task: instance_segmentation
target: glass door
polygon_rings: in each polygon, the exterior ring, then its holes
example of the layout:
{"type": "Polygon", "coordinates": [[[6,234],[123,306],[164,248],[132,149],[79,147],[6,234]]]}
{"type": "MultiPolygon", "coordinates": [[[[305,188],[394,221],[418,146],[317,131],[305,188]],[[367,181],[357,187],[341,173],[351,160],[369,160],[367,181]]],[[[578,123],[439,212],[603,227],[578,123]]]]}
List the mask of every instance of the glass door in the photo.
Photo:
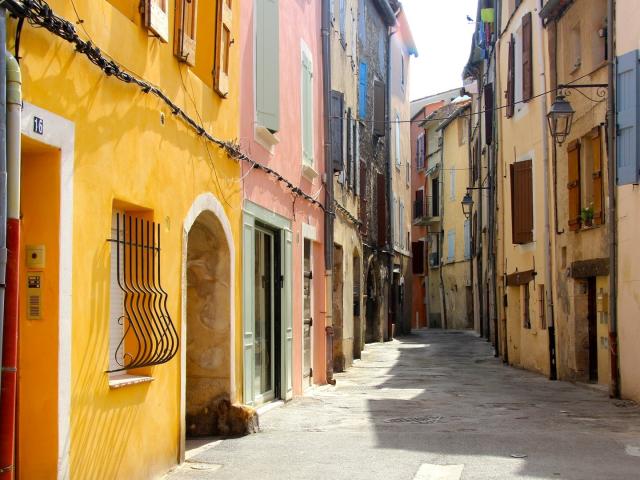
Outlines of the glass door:
{"type": "Polygon", "coordinates": [[[255,227],[255,268],[254,272],[255,278],[255,353],[254,384],[255,400],[257,404],[268,402],[274,398],[274,236],[271,232],[255,227]]]}

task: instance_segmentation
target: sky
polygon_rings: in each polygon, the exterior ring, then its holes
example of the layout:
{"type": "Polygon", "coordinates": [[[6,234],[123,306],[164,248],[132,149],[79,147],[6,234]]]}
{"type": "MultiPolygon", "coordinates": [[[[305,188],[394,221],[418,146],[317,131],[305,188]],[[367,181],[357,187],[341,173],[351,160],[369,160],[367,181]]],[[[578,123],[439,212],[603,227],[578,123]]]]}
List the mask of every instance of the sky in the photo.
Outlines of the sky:
{"type": "Polygon", "coordinates": [[[469,57],[471,41],[475,25],[467,20],[467,15],[475,19],[478,0],[401,0],[406,13],[419,55],[411,58],[410,71],[410,96],[412,100],[462,86],[462,71],[469,57]]]}

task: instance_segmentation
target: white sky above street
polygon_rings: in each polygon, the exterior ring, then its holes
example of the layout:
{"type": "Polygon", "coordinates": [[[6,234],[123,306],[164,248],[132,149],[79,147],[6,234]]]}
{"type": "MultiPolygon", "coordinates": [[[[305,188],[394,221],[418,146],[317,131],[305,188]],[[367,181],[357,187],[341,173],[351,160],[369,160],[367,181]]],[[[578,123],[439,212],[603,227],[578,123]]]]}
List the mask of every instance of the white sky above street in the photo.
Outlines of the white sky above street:
{"type": "Polygon", "coordinates": [[[477,5],[477,0],[401,0],[406,13],[417,48],[419,56],[411,58],[410,75],[410,96],[411,100],[462,86],[462,70],[469,57],[471,41],[475,25],[467,20],[467,14],[475,20],[477,5]]]}

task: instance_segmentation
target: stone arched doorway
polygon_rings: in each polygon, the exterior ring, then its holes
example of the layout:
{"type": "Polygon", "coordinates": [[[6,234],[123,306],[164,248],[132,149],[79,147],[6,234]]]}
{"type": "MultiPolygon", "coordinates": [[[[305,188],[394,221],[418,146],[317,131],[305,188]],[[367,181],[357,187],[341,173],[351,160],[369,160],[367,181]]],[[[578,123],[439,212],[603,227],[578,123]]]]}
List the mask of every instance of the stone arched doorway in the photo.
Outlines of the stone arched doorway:
{"type": "Polygon", "coordinates": [[[212,435],[216,433],[217,424],[216,407],[222,401],[235,402],[234,355],[234,274],[234,259],[235,253],[229,222],[221,205],[212,194],[203,194],[197,198],[184,223],[183,252],[183,293],[182,300],[181,405],[182,427],[180,460],[184,459],[186,437],[212,435]]]}
{"type": "Polygon", "coordinates": [[[358,251],[354,249],[352,262],[353,264],[353,344],[353,359],[360,359],[363,346],[362,336],[363,330],[362,326],[361,307],[362,302],[361,273],[361,259],[358,251]]]}
{"type": "Polygon", "coordinates": [[[378,321],[378,312],[379,308],[378,301],[378,291],[376,283],[375,267],[374,263],[370,263],[367,273],[366,290],[365,319],[365,343],[371,343],[377,341],[379,328],[378,321]]]}

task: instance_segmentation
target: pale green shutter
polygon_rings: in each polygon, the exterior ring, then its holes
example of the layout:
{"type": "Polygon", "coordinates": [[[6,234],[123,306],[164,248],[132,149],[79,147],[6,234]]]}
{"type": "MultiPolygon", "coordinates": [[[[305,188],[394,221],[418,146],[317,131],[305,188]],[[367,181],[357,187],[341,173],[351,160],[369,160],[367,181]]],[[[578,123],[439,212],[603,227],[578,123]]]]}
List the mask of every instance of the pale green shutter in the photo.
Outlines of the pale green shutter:
{"type": "Polygon", "coordinates": [[[310,59],[303,51],[302,60],[302,129],[303,157],[305,163],[309,165],[313,165],[313,140],[312,136],[313,110],[312,80],[313,76],[312,71],[312,64],[310,59]]]}
{"type": "Polygon", "coordinates": [[[255,217],[244,212],[243,221],[243,250],[242,255],[243,263],[242,267],[243,277],[243,378],[243,396],[245,404],[252,404],[254,399],[253,383],[254,375],[254,362],[255,358],[254,343],[255,286],[253,282],[254,277],[255,259],[255,252],[254,248],[255,236],[254,225],[255,227],[255,217]]]}
{"type": "Polygon", "coordinates": [[[292,264],[292,232],[289,230],[284,230],[284,241],[282,247],[282,255],[284,278],[284,282],[282,294],[282,318],[283,326],[282,330],[283,340],[282,384],[283,393],[284,398],[288,400],[293,398],[292,373],[292,352],[293,336],[292,319],[293,315],[292,308],[292,277],[293,273],[292,264]]]}
{"type": "Polygon", "coordinates": [[[279,15],[278,0],[256,0],[256,41],[255,45],[256,51],[256,104],[257,120],[259,124],[274,132],[279,131],[279,15]]]}

